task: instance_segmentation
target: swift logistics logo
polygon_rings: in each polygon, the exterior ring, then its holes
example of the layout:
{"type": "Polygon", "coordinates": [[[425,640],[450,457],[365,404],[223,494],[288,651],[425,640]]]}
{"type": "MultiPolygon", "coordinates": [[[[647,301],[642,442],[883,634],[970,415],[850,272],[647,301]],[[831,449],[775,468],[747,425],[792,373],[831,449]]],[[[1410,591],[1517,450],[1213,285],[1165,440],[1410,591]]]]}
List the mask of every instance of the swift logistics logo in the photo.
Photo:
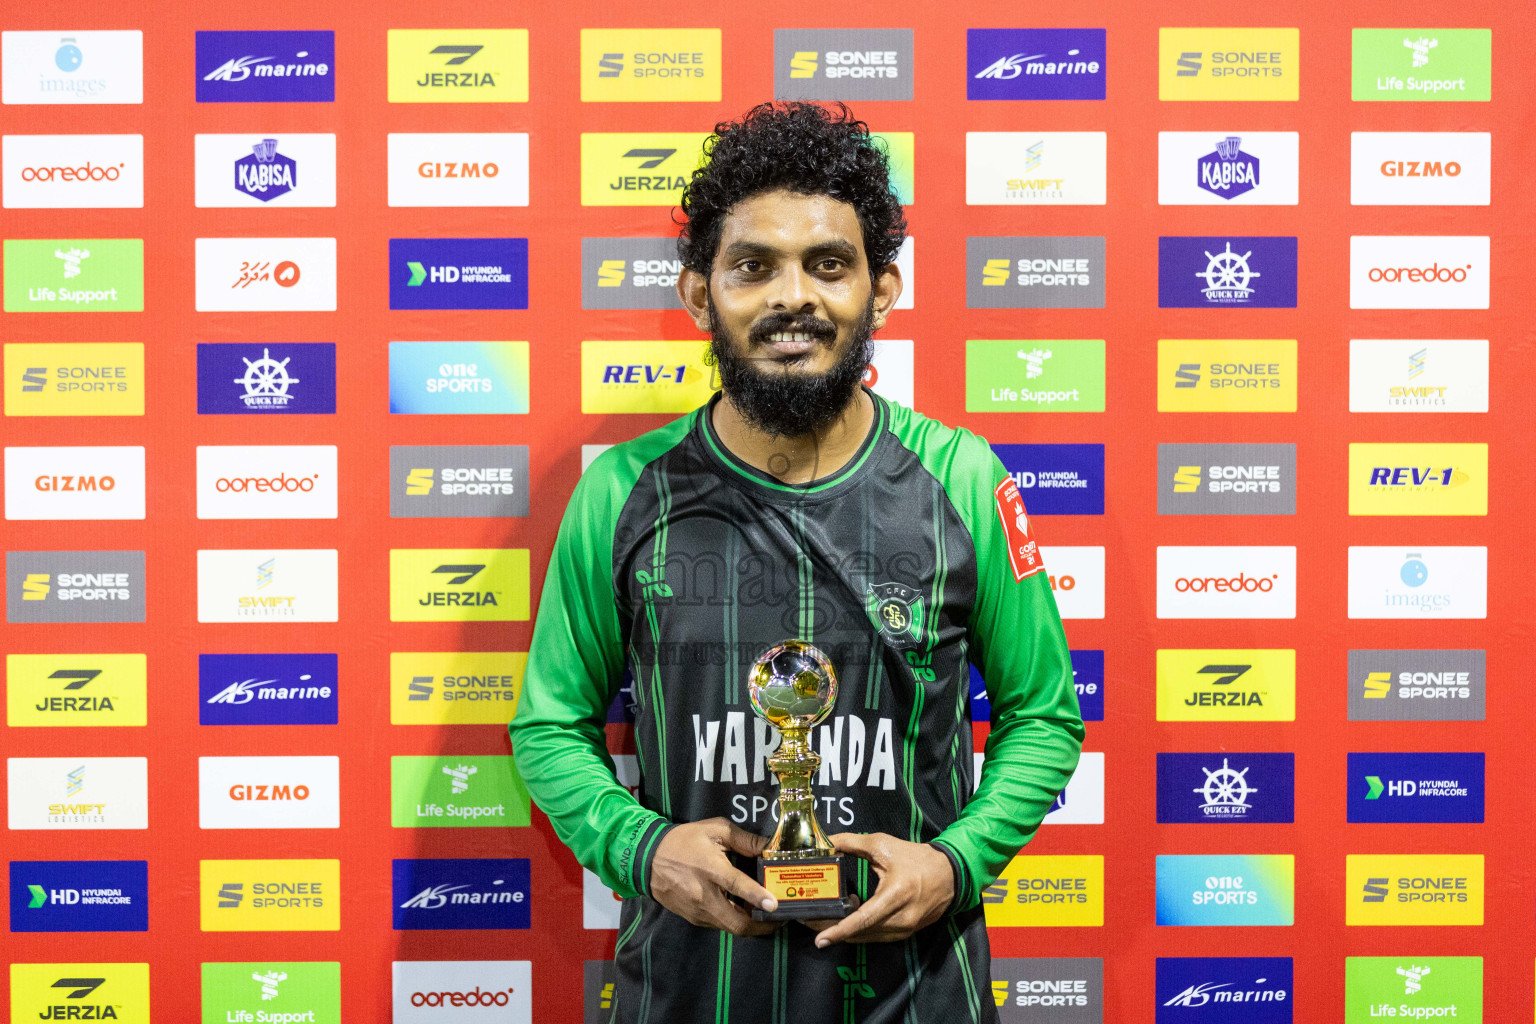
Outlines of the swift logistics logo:
{"type": "Polygon", "coordinates": [[[1482,650],[1350,650],[1348,656],[1348,704],[1350,721],[1483,721],[1485,717],[1486,687],[1486,652],[1482,650]]]}
{"type": "Polygon", "coordinates": [[[1157,753],[1157,823],[1289,823],[1294,821],[1294,794],[1295,754],[1289,753],[1259,753],[1225,752],[1217,753],[1157,753]]]}
{"type": "Polygon", "coordinates": [[[1481,957],[1398,956],[1394,957],[1345,957],[1345,1024],[1364,1024],[1384,1018],[1396,1017],[1405,1020],[1451,1019],[1470,1024],[1483,1024],[1483,961],[1481,957]]]}
{"type": "Polygon", "coordinates": [[[982,901],[986,922],[989,927],[1102,927],[1105,903],[1104,859],[1101,855],[1070,856],[1018,855],[1014,857],[995,881],[983,890],[982,901]]]}
{"type": "Polygon", "coordinates": [[[690,412],[707,402],[716,389],[715,371],[703,362],[708,346],[696,341],[583,341],[581,347],[582,413],[675,413],[690,412]]]}
{"type": "Polygon", "coordinates": [[[1297,205],[1299,196],[1299,134],[1295,132],[1210,131],[1204,132],[1158,132],[1158,201],[1160,205],[1297,205]]]}
{"type": "Polygon", "coordinates": [[[529,96],[528,71],[529,36],[527,29],[391,29],[387,30],[388,98],[389,103],[490,103],[527,102],[529,96]]]}
{"type": "Polygon", "coordinates": [[[1164,619],[1295,619],[1297,583],[1295,546],[1158,546],[1157,551],[1157,618],[1164,619]]]}
{"type": "Polygon", "coordinates": [[[202,519],[277,520],[300,519],[333,519],[337,517],[338,491],[337,448],[333,445],[295,445],[265,446],[249,445],[211,446],[199,445],[196,449],[197,518],[202,519]]]}
{"type": "Polygon", "coordinates": [[[689,175],[703,158],[703,144],[709,135],[702,133],[583,133],[580,138],[581,156],[581,206],[675,206],[678,202],[689,175]]]}
{"type": "Polygon", "coordinates": [[[234,756],[199,758],[199,828],[204,829],[256,829],[339,828],[339,758],[332,756],[234,756]]]}
{"type": "Polygon", "coordinates": [[[1352,30],[1351,95],[1353,101],[1489,101],[1491,97],[1491,29],[1466,28],[1438,29],[1378,29],[1356,28],[1352,30]]]}
{"type": "Polygon", "coordinates": [[[1040,958],[993,958],[991,965],[991,992],[1000,1024],[1102,1024],[1104,1010],[1103,987],[1103,959],[1095,957],[1044,957],[1040,958]]]}
{"type": "Polygon", "coordinates": [[[332,343],[201,343],[197,344],[198,414],[205,415],[334,414],[336,410],[336,346],[332,343]]]}
{"type": "Polygon", "coordinates": [[[54,344],[6,343],[4,349],[4,407],[6,416],[142,416],[144,409],[145,376],[142,343],[74,343],[54,344]]]}
{"type": "Polygon", "coordinates": [[[338,565],[336,549],[201,549],[197,551],[198,622],[336,622],[338,614],[338,565]]]}
{"type": "Polygon", "coordinates": [[[1158,79],[1159,100],[1168,101],[1295,101],[1299,99],[1299,30],[1295,28],[1170,28],[1159,28],[1158,79]]]}
{"type": "Polygon", "coordinates": [[[199,895],[200,929],[205,932],[244,931],[339,931],[339,861],[322,859],[260,860],[200,860],[199,865],[199,895]]]}
{"type": "Polygon", "coordinates": [[[901,101],[913,99],[913,29],[840,29],[774,29],[774,98],[786,100],[890,100],[901,101]]]}
{"type": "Polygon", "coordinates": [[[390,621],[524,621],[530,617],[529,549],[486,549],[390,549],[390,621]]]}
{"type": "Polygon", "coordinates": [[[147,829],[147,759],[140,757],[85,757],[7,758],[8,827],[13,830],[54,830],[147,829]]]}
{"type": "Polygon", "coordinates": [[[1348,550],[1348,617],[1372,619],[1484,619],[1487,614],[1487,547],[1379,547],[1351,546],[1348,550]]]}
{"type": "Polygon", "coordinates": [[[1241,308],[1295,308],[1297,303],[1297,238],[1277,236],[1217,236],[1207,237],[1161,236],[1158,241],[1158,304],[1160,308],[1236,309],[1241,308]]]}
{"type": "Polygon", "coordinates": [[[1487,443],[1403,443],[1381,444],[1349,443],[1349,514],[1412,516],[1441,515],[1486,515],[1489,477],[1487,443]]]}
{"type": "Polygon", "coordinates": [[[1351,137],[1351,205],[1432,206],[1485,206],[1490,204],[1491,160],[1491,132],[1352,132],[1351,137]]]}
{"type": "Polygon", "coordinates": [[[1103,515],[1105,503],[1105,449],[1103,444],[993,444],[992,448],[1015,483],[1030,513],[1036,515],[1103,515]]]}
{"type": "Polygon", "coordinates": [[[494,1021],[509,1024],[532,1024],[532,961],[469,960],[463,961],[413,961],[395,961],[392,965],[393,1024],[480,1024],[494,1021]]]}
{"type": "Polygon", "coordinates": [[[391,757],[391,824],[395,828],[528,826],[530,822],[530,796],[512,759],[504,755],[458,756],[391,757]]]}
{"type": "Polygon", "coordinates": [[[433,342],[393,341],[389,343],[390,412],[396,414],[521,414],[529,412],[529,343],[525,341],[455,341],[433,342]]]}
{"type": "Polygon", "coordinates": [[[143,312],[144,299],[144,259],[142,239],[6,239],[3,243],[4,286],[3,307],[5,312],[143,312]]]}
{"type": "Polygon", "coordinates": [[[337,310],[337,270],[336,239],[324,237],[254,238],[195,238],[195,309],[200,312],[314,312],[337,310]]]}
{"type": "Polygon", "coordinates": [[[1346,855],[1346,926],[1424,926],[1483,925],[1484,919],[1485,879],[1483,855],[1352,855],[1346,855]]]}
{"type": "Polygon", "coordinates": [[[76,963],[14,963],[10,965],[11,1020],[78,1021],[114,1021],[118,1024],[150,1024],[149,967],[147,963],[76,963]]]}
{"type": "Polygon", "coordinates": [[[1105,296],[1105,241],[1103,237],[967,237],[966,303],[968,308],[1103,308],[1105,296]]]}
{"type": "Polygon", "coordinates": [[[389,687],[391,725],[497,724],[505,727],[515,712],[527,658],[526,652],[392,652],[390,656],[389,687]]]}
{"type": "Polygon", "coordinates": [[[1489,236],[1419,236],[1397,235],[1389,236],[1350,236],[1350,309],[1488,309],[1491,269],[1489,236]]]}
{"type": "Polygon", "coordinates": [[[1104,205],[1106,201],[1107,133],[1100,132],[966,132],[966,205],[1104,205]]]}
{"type": "Polygon", "coordinates": [[[1295,515],[1296,469],[1296,445],[1291,443],[1263,444],[1158,444],[1158,513],[1164,515],[1295,515]]]}
{"type": "Polygon", "coordinates": [[[143,654],[11,654],[6,655],[7,724],[12,727],[143,726],[147,720],[147,657],[143,654]]]}
{"type": "Polygon", "coordinates": [[[529,159],[527,133],[389,133],[387,138],[388,154],[388,204],[392,207],[520,207],[528,205],[529,159]]]}
{"type": "Polygon", "coordinates": [[[529,515],[529,448],[525,445],[450,445],[442,446],[390,446],[390,516],[396,518],[524,517],[529,515]]]}
{"type": "Polygon", "coordinates": [[[333,102],[335,97],[335,56],[334,31],[197,31],[196,36],[196,102],[333,102]]]}
{"type": "Polygon", "coordinates": [[[13,932],[96,932],[119,931],[143,932],[148,930],[147,861],[14,861],[9,863],[10,927],[13,932]]]}
{"type": "Polygon", "coordinates": [[[7,520],[139,520],[145,517],[144,448],[136,446],[115,447],[8,447],[4,448],[5,516],[7,520]]]}
{"type": "Polygon", "coordinates": [[[4,105],[113,104],[142,104],[143,89],[143,33],[138,30],[69,30],[61,31],[6,31],[0,34],[0,87],[4,105]]]}
{"type": "Polygon", "coordinates": [[[319,653],[282,654],[198,654],[199,687],[199,725],[335,725],[338,720],[338,655],[319,653]]]}
{"type": "Polygon", "coordinates": [[[263,1024],[341,1024],[340,999],[340,966],[338,962],[257,962],[201,963],[202,1024],[228,1024],[232,1022],[259,1022],[263,1024]]]}
{"type": "Polygon", "coordinates": [[[583,309],[682,309],[676,290],[676,285],[683,267],[673,238],[582,238],[581,287],[583,309]]]}
{"type": "Polygon", "coordinates": [[[966,340],[966,411],[971,412],[1103,412],[1105,407],[1105,342],[1101,340],[1056,339],[1052,340],[966,340]]]}
{"type": "Polygon", "coordinates": [[[1489,344],[1487,339],[1446,340],[1440,339],[1352,339],[1350,343],[1350,412],[1474,412],[1488,412],[1489,378],[1489,344]]]}
{"type": "Polygon", "coordinates": [[[199,134],[194,135],[194,203],[197,208],[235,208],[332,207],[336,206],[336,138],[334,134],[199,134]]]}
{"type": "Polygon", "coordinates": [[[1290,855],[1159,855],[1156,859],[1156,924],[1164,926],[1291,926],[1294,922],[1294,857],[1290,855]]]}
{"type": "Polygon", "coordinates": [[[404,239],[394,238],[389,241],[390,308],[414,310],[458,309],[528,309],[528,240],[524,238],[458,238],[404,239]]]}
{"type": "Polygon", "coordinates": [[[1348,753],[1347,782],[1347,818],[1348,822],[1427,823],[1480,823],[1484,821],[1485,755],[1480,753],[1360,753],[1348,753]]]}
{"type": "Polygon", "coordinates": [[[715,28],[631,28],[619,29],[583,28],[580,32],[580,86],[582,102],[717,102],[721,99],[722,67],[721,29],[715,28]]]}
{"type": "Polygon", "coordinates": [[[90,623],[145,621],[145,560],[143,551],[11,551],[6,553],[6,593],[7,621],[11,623],[90,623]]]}
{"type": "Polygon", "coordinates": [[[1232,1024],[1235,1020],[1247,1024],[1292,1024],[1293,962],[1291,957],[1268,957],[1172,958],[1158,957],[1156,963],[1155,1024],[1232,1024]]]}
{"type": "Polygon", "coordinates": [[[531,925],[530,861],[526,859],[397,859],[393,861],[393,921],[395,930],[528,929],[531,925]]]}
{"type": "Polygon", "coordinates": [[[1298,378],[1297,340],[1293,339],[1158,339],[1158,412],[1295,412],[1297,408],[1298,378]]]}
{"type": "Polygon", "coordinates": [[[1106,98],[1107,64],[1107,32],[1103,28],[973,29],[967,29],[967,100],[1102,100],[1106,98]]]}
{"type": "Polygon", "coordinates": [[[1156,653],[1157,721],[1294,721],[1296,696],[1295,650],[1284,649],[1159,649],[1156,653]]]}
{"type": "Polygon", "coordinates": [[[81,135],[5,135],[0,153],[0,178],[3,182],[3,206],[12,209],[74,209],[143,208],[144,163],[142,135],[81,135]]]}

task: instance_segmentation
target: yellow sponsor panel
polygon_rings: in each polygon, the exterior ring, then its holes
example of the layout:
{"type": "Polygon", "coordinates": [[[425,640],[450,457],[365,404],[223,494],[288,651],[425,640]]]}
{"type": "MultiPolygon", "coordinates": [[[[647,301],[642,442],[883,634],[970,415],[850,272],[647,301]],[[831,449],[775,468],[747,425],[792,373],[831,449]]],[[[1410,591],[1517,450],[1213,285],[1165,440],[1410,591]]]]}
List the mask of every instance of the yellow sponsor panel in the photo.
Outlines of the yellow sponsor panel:
{"type": "Polygon", "coordinates": [[[1483,443],[1350,443],[1349,448],[1349,515],[1386,515],[1483,516],[1487,515],[1488,445],[1483,443]]]}
{"type": "Polygon", "coordinates": [[[1158,412],[1295,412],[1297,408],[1297,342],[1293,339],[1160,339],[1158,343],[1158,412]]]}
{"type": "Polygon", "coordinates": [[[703,162],[703,146],[708,133],[581,133],[581,204],[585,206],[676,206],[693,170],[703,162]]]}
{"type": "Polygon", "coordinates": [[[390,597],[391,621],[521,621],[529,619],[530,591],[529,549],[390,549],[390,597]]]}
{"type": "Polygon", "coordinates": [[[581,396],[583,413],[682,413],[692,411],[707,402],[715,389],[715,372],[703,362],[709,345],[699,341],[583,341],[581,358],[582,370],[581,396]]]}
{"type": "Polygon", "coordinates": [[[986,924],[990,927],[1097,927],[1103,925],[1104,899],[1104,858],[1099,855],[1075,856],[1039,856],[1019,855],[1014,858],[995,882],[982,892],[986,924]]]}
{"type": "Polygon", "coordinates": [[[1366,926],[1481,926],[1484,922],[1485,879],[1483,855],[1346,855],[1346,924],[1366,926]]]}
{"type": "Polygon", "coordinates": [[[603,29],[581,29],[581,98],[583,102],[656,102],[721,101],[722,60],[721,29],[603,29]]]}
{"type": "Polygon", "coordinates": [[[1295,651],[1287,649],[1161,649],[1156,652],[1157,721],[1293,721],[1295,717],[1295,651]]]}
{"type": "Polygon", "coordinates": [[[1167,101],[1295,101],[1299,99],[1299,30],[1295,28],[1160,28],[1159,33],[1159,99],[1167,101]]]}
{"type": "Polygon", "coordinates": [[[495,103],[528,101],[528,31],[524,29],[389,29],[387,35],[388,72],[388,101],[392,103],[495,103]]]}
{"type": "Polygon", "coordinates": [[[6,693],[7,725],[14,727],[59,726],[145,726],[147,721],[147,656],[143,654],[7,654],[6,659],[6,693]]]}
{"type": "Polygon", "coordinates": [[[201,931],[339,931],[339,860],[297,859],[293,860],[202,860],[199,865],[199,892],[201,931]]]}
{"type": "Polygon", "coordinates": [[[5,343],[3,358],[5,416],[140,416],[144,415],[145,383],[143,345],[139,343],[5,343]]]}
{"type": "Polygon", "coordinates": [[[122,1024],[150,1024],[149,964],[145,963],[75,963],[14,963],[10,964],[11,1009],[10,1020],[14,1022],[45,1020],[110,1020],[122,1024]]]}
{"type": "Polygon", "coordinates": [[[396,725],[443,725],[482,724],[507,725],[515,713],[528,655],[524,652],[392,652],[390,656],[390,721],[396,725]]]}

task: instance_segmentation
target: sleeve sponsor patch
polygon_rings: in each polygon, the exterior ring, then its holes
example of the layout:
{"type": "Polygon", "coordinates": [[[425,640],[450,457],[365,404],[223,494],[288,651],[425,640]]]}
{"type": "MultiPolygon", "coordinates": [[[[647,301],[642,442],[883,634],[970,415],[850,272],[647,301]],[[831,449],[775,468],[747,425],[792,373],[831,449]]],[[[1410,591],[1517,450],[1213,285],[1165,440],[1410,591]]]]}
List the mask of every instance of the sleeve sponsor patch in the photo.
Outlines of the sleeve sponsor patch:
{"type": "Polygon", "coordinates": [[[996,503],[1008,549],[1011,566],[1017,582],[1043,571],[1044,567],[1038,545],[1030,535],[1026,510],[1015,481],[1010,476],[998,484],[994,491],[996,503]]]}

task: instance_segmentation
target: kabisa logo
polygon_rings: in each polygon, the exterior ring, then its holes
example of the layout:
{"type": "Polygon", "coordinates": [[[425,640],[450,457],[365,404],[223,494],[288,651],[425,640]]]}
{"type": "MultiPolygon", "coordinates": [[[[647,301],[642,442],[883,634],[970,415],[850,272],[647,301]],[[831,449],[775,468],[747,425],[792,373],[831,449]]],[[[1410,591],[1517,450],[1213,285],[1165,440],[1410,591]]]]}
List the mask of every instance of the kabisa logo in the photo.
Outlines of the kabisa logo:
{"type": "Polygon", "coordinates": [[[1245,131],[1179,132],[1158,132],[1158,201],[1159,205],[1260,206],[1296,205],[1299,199],[1299,134],[1295,132],[1245,131]]]}
{"type": "Polygon", "coordinates": [[[720,28],[609,29],[582,28],[580,45],[581,99],[585,102],[718,102],[721,97],[722,64],[720,28]]]}
{"type": "Polygon", "coordinates": [[[1481,721],[1485,719],[1486,653],[1481,650],[1350,650],[1348,665],[1350,721],[1412,720],[1417,721],[1481,721]]]}
{"type": "Polygon", "coordinates": [[[1296,446],[1291,443],[1265,444],[1158,444],[1158,513],[1164,515],[1291,515],[1295,514],[1296,446]]]}
{"type": "Polygon", "coordinates": [[[1197,186],[1215,195],[1228,200],[1247,193],[1260,184],[1260,162],[1258,158],[1242,151],[1241,136],[1232,135],[1216,141],[1214,151],[1196,160],[1197,186]]]}
{"type": "Polygon", "coordinates": [[[200,829],[264,829],[339,828],[340,799],[338,756],[234,756],[198,758],[199,824],[200,829]]]}
{"type": "Polygon", "coordinates": [[[405,414],[520,414],[529,412],[529,342],[522,341],[427,342],[389,342],[390,412],[405,414]]]}
{"type": "Polygon", "coordinates": [[[524,652],[392,652],[389,660],[390,721],[395,725],[494,724],[505,726],[515,711],[527,657],[524,652]]]}
{"type": "Polygon", "coordinates": [[[197,31],[196,36],[196,102],[333,102],[335,91],[335,53],[333,31],[197,31]]]}
{"type": "Polygon", "coordinates": [[[10,968],[11,996],[11,1020],[16,1021],[113,1021],[119,1024],[150,1024],[149,967],[147,963],[78,963],[13,963],[10,968]]]}
{"type": "Polygon", "coordinates": [[[443,929],[525,929],[530,927],[530,862],[526,859],[397,859],[393,861],[393,918],[395,930],[443,929]]]}
{"type": "Polygon", "coordinates": [[[1166,101],[1295,101],[1299,99],[1299,30],[1295,28],[1165,28],[1159,28],[1159,99],[1166,101]]]}
{"type": "Polygon", "coordinates": [[[581,202],[583,206],[642,205],[673,206],[678,202],[689,175],[702,158],[703,145],[708,135],[699,133],[581,133],[581,202]]]}
{"type": "Polygon", "coordinates": [[[239,343],[197,344],[198,413],[206,415],[277,414],[334,414],[336,406],[336,355],[333,343],[257,344],[239,343]]]}
{"type": "Polygon", "coordinates": [[[291,191],[297,186],[298,176],[297,161],[277,151],[278,139],[265,138],[252,145],[252,153],[234,162],[235,189],[264,202],[268,202],[291,191]]]}
{"type": "Polygon", "coordinates": [[[1255,237],[1186,237],[1164,236],[1159,238],[1159,308],[1292,308],[1296,307],[1297,239],[1293,237],[1263,236],[1255,237]]]}
{"type": "Polygon", "coordinates": [[[1294,920],[1294,857],[1290,855],[1159,855],[1156,860],[1157,925],[1166,926],[1291,926],[1294,920]]]}
{"type": "Polygon", "coordinates": [[[54,829],[147,829],[147,759],[140,757],[74,757],[8,758],[8,827],[13,830],[54,829]]]}
{"type": "Polygon", "coordinates": [[[1222,753],[1158,753],[1157,758],[1157,822],[1162,823],[1249,823],[1292,822],[1294,818],[1294,753],[1222,753]]]}
{"type": "Polygon", "coordinates": [[[1481,957],[1405,956],[1401,957],[1347,957],[1345,961],[1345,1007],[1344,1024],[1365,1024],[1385,1018],[1421,1021],[1428,1020],[1483,1021],[1483,961],[1481,957]]]}
{"type": "Polygon", "coordinates": [[[397,518],[446,517],[512,517],[529,515],[529,450],[527,445],[453,445],[445,446],[390,446],[390,516],[397,518]]]}
{"type": "Polygon", "coordinates": [[[1489,309],[1490,245],[1489,236],[1352,236],[1350,240],[1350,309],[1489,309]]]}
{"type": "Polygon", "coordinates": [[[275,136],[249,132],[237,134],[195,134],[194,139],[195,168],[194,203],[197,208],[228,208],[335,207],[336,199],[337,160],[335,135],[327,133],[285,133],[275,136]]]}
{"type": "Polygon", "coordinates": [[[529,618],[529,549],[390,549],[390,621],[523,621],[529,618]]]}
{"type": "Polygon", "coordinates": [[[145,616],[145,567],[143,551],[37,552],[13,551],[6,553],[7,622],[16,623],[144,622],[145,616]]]}
{"type": "Polygon", "coordinates": [[[252,1024],[341,1024],[340,1001],[340,965],[336,962],[206,962],[201,965],[202,1020],[252,1024]]]}
{"type": "Polygon", "coordinates": [[[1429,823],[1480,823],[1484,821],[1485,755],[1480,753],[1348,753],[1347,821],[1352,822],[1429,823]]]}
{"type": "Polygon", "coordinates": [[[1346,924],[1388,926],[1482,925],[1484,921],[1485,870],[1484,855],[1358,855],[1346,855],[1346,924]]]}
{"type": "Polygon", "coordinates": [[[201,930],[207,932],[242,931],[338,931],[340,922],[339,860],[302,859],[298,860],[203,860],[199,862],[199,905],[201,930]]]}
{"type": "Polygon", "coordinates": [[[137,239],[5,239],[3,246],[5,312],[141,312],[143,308],[143,240],[137,239]]]}
{"type": "Polygon", "coordinates": [[[971,29],[967,30],[967,99],[974,100],[1104,100],[1106,95],[1106,30],[1101,28],[1065,29],[971,29]]]}
{"type": "Polygon", "coordinates": [[[675,287],[683,268],[673,238],[583,238],[581,264],[582,309],[682,309],[675,287]]]}
{"type": "Polygon", "coordinates": [[[1491,93],[1491,29],[1366,29],[1352,29],[1352,100],[1363,101],[1489,101],[1491,93]]]}
{"type": "Polygon", "coordinates": [[[143,58],[142,32],[138,30],[98,31],[6,31],[0,35],[0,73],[3,77],[3,104],[142,104],[143,58]]]}
{"type": "Polygon", "coordinates": [[[3,201],[6,208],[42,209],[135,208],[143,207],[143,135],[6,135],[3,156],[3,201]]]}
{"type": "Polygon", "coordinates": [[[1046,958],[993,958],[991,965],[991,991],[1001,1024],[1103,1024],[1103,960],[1099,958],[1050,957],[1046,958]]]}
{"type": "Polygon", "coordinates": [[[614,413],[689,412],[705,404],[719,385],[714,369],[705,365],[706,347],[695,341],[583,341],[581,352],[582,412],[587,413],[614,413]]]}
{"type": "Polygon", "coordinates": [[[1014,857],[995,882],[983,890],[981,899],[988,927],[1014,927],[1103,926],[1104,894],[1104,858],[1098,855],[1076,856],[1048,856],[1020,855],[1014,857]]]}
{"type": "Polygon", "coordinates": [[[470,756],[434,757],[395,756],[391,758],[391,822],[394,827],[468,827],[527,826],[530,822],[530,797],[512,759],[502,755],[470,756]]]}
{"type": "Polygon", "coordinates": [[[1349,618],[1485,618],[1487,610],[1487,549],[1483,547],[1422,547],[1413,549],[1353,546],[1349,548],[1349,618]]]}
{"type": "Polygon", "coordinates": [[[336,549],[204,549],[197,551],[198,613],[199,622],[336,622],[338,614],[338,565],[336,549]]]}
{"type": "Polygon", "coordinates": [[[530,1024],[535,1019],[532,1012],[532,963],[527,961],[466,960],[462,961],[394,961],[393,966],[393,1023],[398,1024],[475,1024],[505,1021],[509,1024],[530,1024]]]}
{"type": "Polygon", "coordinates": [[[145,514],[144,477],[144,448],[135,446],[92,447],[5,447],[5,519],[10,520],[120,520],[143,519],[145,514]]]}
{"type": "Polygon", "coordinates": [[[417,310],[448,309],[528,309],[528,240],[524,238],[433,238],[429,239],[391,239],[389,244],[390,308],[417,310]]]}
{"type": "Polygon", "coordinates": [[[524,29],[390,29],[387,33],[388,71],[388,100],[392,103],[491,103],[524,102],[528,100],[528,31],[524,29]]]}
{"type": "Polygon", "coordinates": [[[1159,958],[1156,962],[1156,1024],[1227,1024],[1239,1020],[1246,1024],[1292,1024],[1293,962],[1289,957],[1159,958]]]}
{"type": "Polygon", "coordinates": [[[1105,450],[1103,444],[993,444],[992,449],[1016,484],[1026,506],[1033,515],[1103,515],[1105,499],[1105,450]]]}
{"type": "Polygon", "coordinates": [[[36,726],[141,726],[146,724],[147,658],[142,654],[10,654],[6,655],[6,678],[7,724],[13,727],[36,726]]]}
{"type": "Polygon", "coordinates": [[[1373,444],[1350,443],[1349,448],[1349,515],[1487,515],[1488,445],[1482,444],[1445,443],[1373,444]]]}
{"type": "Polygon", "coordinates": [[[1157,721],[1293,721],[1295,717],[1295,651],[1286,649],[1159,649],[1156,653],[1157,675],[1157,721]]]}
{"type": "Polygon", "coordinates": [[[1200,339],[1160,339],[1158,343],[1158,411],[1163,412],[1295,412],[1297,405],[1297,343],[1295,339],[1216,340],[1200,339]]]}
{"type": "Polygon", "coordinates": [[[143,415],[144,394],[143,343],[76,343],[54,344],[11,343],[4,345],[4,407],[6,416],[54,416],[143,415]]]}
{"type": "Polygon", "coordinates": [[[1102,308],[1104,304],[1104,238],[1086,237],[972,237],[967,239],[967,278],[966,299],[968,308],[1102,308]]]}
{"type": "Polygon", "coordinates": [[[9,863],[10,925],[12,932],[63,932],[148,931],[147,861],[14,861],[9,863]]]}
{"type": "Polygon", "coordinates": [[[774,29],[774,98],[786,100],[911,100],[913,96],[913,29],[774,29]]]}
{"type": "Polygon", "coordinates": [[[199,721],[201,725],[335,725],[338,720],[338,660],[336,654],[199,654],[199,721]]]}

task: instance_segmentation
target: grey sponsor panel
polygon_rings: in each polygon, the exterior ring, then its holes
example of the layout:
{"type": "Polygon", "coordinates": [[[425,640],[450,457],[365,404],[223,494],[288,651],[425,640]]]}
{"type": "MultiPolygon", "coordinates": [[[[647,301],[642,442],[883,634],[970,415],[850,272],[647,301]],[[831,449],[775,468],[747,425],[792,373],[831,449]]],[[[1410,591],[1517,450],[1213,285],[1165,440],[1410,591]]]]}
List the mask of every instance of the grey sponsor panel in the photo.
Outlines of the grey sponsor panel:
{"type": "Polygon", "coordinates": [[[1348,654],[1348,716],[1350,721],[1481,721],[1485,719],[1486,681],[1486,651],[1469,650],[1351,650],[1348,654]]]}
{"type": "Polygon", "coordinates": [[[517,517],[529,515],[529,447],[463,445],[455,446],[390,446],[390,515],[395,518],[450,517],[517,517]]]}
{"type": "Polygon", "coordinates": [[[653,238],[582,238],[582,308],[592,310],[621,309],[681,309],[682,305],[676,293],[676,285],[682,266],[678,257],[675,238],[657,237],[653,238]]]}
{"type": "Polygon", "coordinates": [[[787,100],[911,100],[913,96],[913,29],[776,29],[774,35],[774,97],[787,100]]]}
{"type": "Polygon", "coordinates": [[[991,972],[993,997],[1001,1024],[1103,1024],[1103,962],[1101,958],[993,958],[991,972]]]}
{"type": "Polygon", "coordinates": [[[1296,445],[1288,443],[1242,443],[1208,444],[1172,443],[1158,445],[1158,514],[1167,515],[1295,515],[1296,465],[1296,445]]]}
{"type": "Polygon", "coordinates": [[[1096,236],[968,237],[966,290],[967,308],[1102,308],[1105,304],[1105,238],[1096,236]]]}
{"type": "Polygon", "coordinates": [[[145,556],[143,551],[13,551],[6,554],[6,594],[7,622],[14,623],[80,623],[143,622],[145,618],[145,556]]]}
{"type": "Polygon", "coordinates": [[[616,981],[615,963],[611,961],[583,961],[583,1024],[607,1024],[613,1018],[614,988],[616,981]]]}

